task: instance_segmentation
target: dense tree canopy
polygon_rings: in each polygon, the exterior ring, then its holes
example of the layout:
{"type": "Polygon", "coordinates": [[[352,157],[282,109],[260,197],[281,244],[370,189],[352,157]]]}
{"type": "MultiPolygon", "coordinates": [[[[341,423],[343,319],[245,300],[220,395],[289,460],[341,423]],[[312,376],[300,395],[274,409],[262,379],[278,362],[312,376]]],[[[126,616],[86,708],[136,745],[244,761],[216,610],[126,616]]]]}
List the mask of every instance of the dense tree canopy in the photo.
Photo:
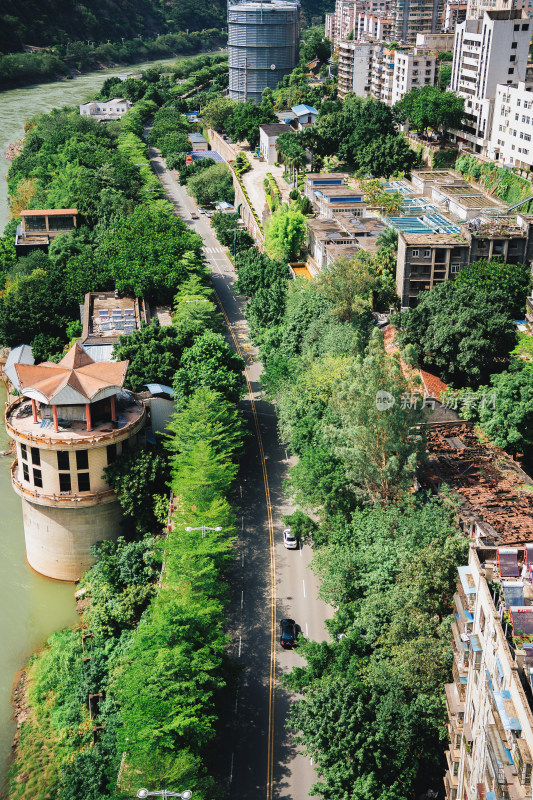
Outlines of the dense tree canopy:
{"type": "Polygon", "coordinates": [[[265,225],[265,249],[270,257],[282,262],[296,261],[299,255],[307,234],[307,224],[304,215],[295,207],[290,208],[284,204],[277,209],[265,225]]]}
{"type": "Polygon", "coordinates": [[[516,319],[522,319],[525,312],[525,302],[531,288],[531,270],[529,265],[504,263],[503,261],[494,259],[490,261],[481,259],[461,268],[455,282],[459,285],[468,285],[482,289],[489,293],[495,292],[502,296],[507,311],[516,319]]]}
{"type": "Polygon", "coordinates": [[[443,131],[449,128],[455,129],[460,128],[464,114],[464,99],[457,96],[454,92],[442,91],[438,86],[427,86],[414,88],[404,96],[394,109],[403,120],[408,120],[411,127],[425,134],[428,129],[443,131]]]}
{"type": "Polygon", "coordinates": [[[435,372],[446,382],[453,383],[455,387],[468,386],[476,387],[487,381],[492,373],[502,371],[509,360],[509,354],[516,342],[516,328],[503,298],[494,291],[489,292],[472,285],[447,282],[437,285],[432,291],[420,293],[418,306],[401,313],[392,320],[399,331],[399,341],[402,346],[410,344],[417,349],[420,362],[429,370],[435,372]]]}

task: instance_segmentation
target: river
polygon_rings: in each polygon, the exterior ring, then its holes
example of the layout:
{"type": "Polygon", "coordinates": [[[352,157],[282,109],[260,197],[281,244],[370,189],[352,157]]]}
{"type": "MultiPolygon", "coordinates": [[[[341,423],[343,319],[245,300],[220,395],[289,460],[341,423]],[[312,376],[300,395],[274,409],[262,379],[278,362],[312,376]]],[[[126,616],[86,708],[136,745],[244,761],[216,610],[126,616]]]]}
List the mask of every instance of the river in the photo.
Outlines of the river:
{"type": "Polygon", "coordinates": [[[54,108],[72,105],[78,105],[86,100],[96,90],[100,88],[105,78],[118,74],[137,73],[156,64],[172,64],[179,60],[195,57],[195,55],[117,67],[81,75],[73,79],[36,85],[0,92],[0,230],[2,232],[8,219],[7,184],[5,179],[10,163],[3,156],[10,143],[24,136],[24,123],[35,115],[48,112],[54,108]]]}
{"type": "MultiPolygon", "coordinates": [[[[29,655],[39,647],[54,630],[75,624],[77,620],[73,595],[74,585],[51,581],[37,575],[26,564],[21,502],[11,487],[10,472],[11,457],[0,457],[0,503],[4,520],[0,540],[0,796],[4,795],[7,762],[14,733],[14,725],[12,721],[11,692],[15,674],[24,664],[29,655]]],[[[8,144],[24,135],[24,123],[34,115],[49,112],[52,108],[79,104],[100,87],[106,77],[120,73],[137,72],[154,65],[153,61],[82,75],[71,81],[61,81],[0,92],[0,232],[8,219],[7,186],[5,178],[10,163],[3,157],[8,144]]],[[[0,451],[7,449],[9,442],[4,426],[0,422],[0,451]]],[[[0,409],[4,408],[6,394],[4,385],[0,381],[0,409]]],[[[156,62],[163,64],[175,63],[175,58],[156,62]]]]}

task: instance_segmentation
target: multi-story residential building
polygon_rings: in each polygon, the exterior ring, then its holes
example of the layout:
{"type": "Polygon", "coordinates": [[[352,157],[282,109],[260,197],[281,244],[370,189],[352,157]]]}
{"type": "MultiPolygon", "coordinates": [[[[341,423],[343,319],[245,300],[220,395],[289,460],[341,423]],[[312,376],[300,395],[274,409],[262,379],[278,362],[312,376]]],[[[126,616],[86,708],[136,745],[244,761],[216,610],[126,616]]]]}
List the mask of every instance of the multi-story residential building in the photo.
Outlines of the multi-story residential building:
{"type": "MultiPolygon", "coordinates": [[[[451,35],[455,33],[457,25],[464,21],[466,19],[467,9],[467,0],[446,0],[443,7],[442,18],[441,22],[442,26],[442,30],[451,35]]],[[[453,42],[451,49],[453,49],[453,42]]]]}
{"type": "Polygon", "coordinates": [[[451,81],[451,89],[465,99],[465,122],[462,131],[452,131],[452,138],[478,153],[489,155],[491,148],[491,138],[493,122],[493,113],[498,84],[515,84],[525,81],[532,24],[524,10],[486,11],[481,19],[469,19],[457,26],[451,81]]]}
{"type": "Polygon", "coordinates": [[[341,43],[339,48],[338,85],[338,96],[343,99],[350,91],[361,97],[371,96],[389,105],[396,103],[412,89],[435,83],[437,74],[435,54],[426,49],[414,48],[399,48],[391,50],[378,44],[357,41],[341,43]]]}
{"type": "Polygon", "coordinates": [[[447,768],[444,781],[447,800],[471,800],[505,798],[516,800],[530,800],[532,793],[533,753],[533,724],[532,701],[533,655],[532,639],[533,603],[530,566],[532,544],[520,548],[478,549],[472,544],[469,551],[468,566],[458,568],[457,592],[454,597],[455,621],[452,625],[453,682],[445,686],[450,747],[446,751],[447,768]]]}
{"type": "Polygon", "coordinates": [[[398,102],[410,91],[414,88],[420,88],[427,85],[434,85],[436,80],[436,71],[437,59],[436,55],[428,50],[422,50],[418,48],[410,50],[396,50],[394,54],[394,66],[392,96],[392,104],[398,102]]]}
{"type": "Polygon", "coordinates": [[[348,214],[359,217],[364,216],[366,208],[366,204],[364,200],[364,192],[360,189],[356,189],[346,186],[324,186],[319,189],[315,189],[314,193],[313,202],[318,214],[318,217],[324,219],[330,219],[340,214],[348,214]]]}
{"type": "Polygon", "coordinates": [[[402,307],[413,307],[417,305],[419,291],[432,289],[436,284],[453,278],[463,266],[480,259],[502,258],[506,263],[529,263],[533,261],[533,216],[516,214],[496,217],[456,226],[456,231],[447,233],[429,233],[425,232],[399,233],[396,284],[402,307]]]}
{"type": "Polygon", "coordinates": [[[325,188],[336,187],[341,187],[345,184],[348,177],[348,173],[307,173],[305,177],[304,188],[304,194],[311,202],[315,203],[315,191],[321,191],[325,188]]]}
{"type": "Polygon", "coordinates": [[[467,4],[466,19],[474,19],[481,18],[485,11],[489,11],[493,10],[498,11],[523,10],[529,15],[531,8],[530,0],[467,0],[467,4]]]}
{"type": "Polygon", "coordinates": [[[440,23],[439,16],[440,0],[392,0],[391,15],[393,21],[392,34],[393,39],[404,44],[415,45],[417,34],[424,33],[434,33],[438,31],[440,23]]]}
{"type": "Polygon", "coordinates": [[[392,18],[379,14],[371,14],[365,11],[358,13],[356,29],[354,32],[354,40],[360,40],[371,39],[377,42],[390,41],[392,26],[392,18]]]}
{"type": "Polygon", "coordinates": [[[372,48],[372,56],[370,68],[370,96],[392,106],[393,81],[394,71],[394,59],[395,51],[378,44],[372,48]]]}
{"type": "Polygon", "coordinates": [[[453,52],[454,42],[455,37],[453,33],[423,33],[421,34],[417,34],[416,41],[416,47],[422,49],[427,49],[436,52],[440,51],[449,52],[453,52]]]}
{"type": "Polygon", "coordinates": [[[96,363],[77,343],[58,364],[46,363],[36,365],[19,363],[14,364],[22,396],[6,409],[5,420],[8,433],[15,443],[16,457],[11,470],[13,489],[21,496],[28,563],[39,573],[56,579],[74,581],[94,562],[90,547],[100,540],[117,538],[121,531],[121,511],[117,496],[105,479],[104,469],[137,442],[139,433],[145,427],[145,405],[123,389],[128,362],[96,363]]]}
{"type": "Polygon", "coordinates": [[[355,0],[336,0],[335,11],[331,14],[326,14],[325,27],[325,35],[332,43],[335,51],[340,43],[346,39],[356,26],[357,14],[360,4],[355,0]]]}
{"type": "Polygon", "coordinates": [[[532,140],[533,128],[533,84],[521,82],[513,85],[498,84],[495,97],[492,132],[489,153],[494,159],[511,166],[529,170],[533,169],[533,144],[532,140]]]}
{"type": "Polygon", "coordinates": [[[338,50],[338,97],[343,100],[348,93],[353,93],[360,97],[366,97],[370,91],[370,77],[373,45],[369,42],[350,41],[340,43],[338,50]]]}

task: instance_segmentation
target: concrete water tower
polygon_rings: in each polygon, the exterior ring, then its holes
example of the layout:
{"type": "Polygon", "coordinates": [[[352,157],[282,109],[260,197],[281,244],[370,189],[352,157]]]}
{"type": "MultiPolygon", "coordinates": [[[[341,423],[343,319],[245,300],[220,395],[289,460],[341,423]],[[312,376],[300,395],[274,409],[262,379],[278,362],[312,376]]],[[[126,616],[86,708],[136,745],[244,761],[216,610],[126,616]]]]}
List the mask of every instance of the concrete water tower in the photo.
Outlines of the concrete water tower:
{"type": "Polygon", "coordinates": [[[298,63],[299,19],[300,4],[291,0],[265,0],[265,2],[228,3],[229,95],[231,99],[242,101],[252,100],[256,103],[261,102],[262,91],[267,87],[275,89],[279,81],[293,70],[298,63]]]}
{"type": "Polygon", "coordinates": [[[45,576],[74,582],[95,560],[89,549],[97,541],[117,538],[120,533],[121,512],[117,497],[105,480],[104,469],[135,444],[140,430],[145,426],[145,405],[122,389],[128,362],[96,362],[76,343],[58,364],[46,363],[36,365],[17,363],[15,367],[22,396],[7,408],[5,418],[8,434],[16,441],[16,458],[12,467],[12,484],[22,501],[27,560],[31,567],[45,576]]]}

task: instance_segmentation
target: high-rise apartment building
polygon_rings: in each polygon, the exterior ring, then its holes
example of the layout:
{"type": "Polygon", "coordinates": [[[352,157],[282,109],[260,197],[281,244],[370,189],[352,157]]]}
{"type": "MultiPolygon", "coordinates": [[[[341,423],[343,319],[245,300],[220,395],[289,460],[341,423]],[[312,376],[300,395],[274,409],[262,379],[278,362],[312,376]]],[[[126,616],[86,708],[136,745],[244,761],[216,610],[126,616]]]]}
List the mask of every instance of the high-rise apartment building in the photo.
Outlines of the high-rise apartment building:
{"type": "Polygon", "coordinates": [[[451,83],[451,89],[465,99],[465,124],[462,130],[453,132],[456,140],[468,145],[473,151],[486,155],[490,155],[494,105],[498,84],[514,84],[525,81],[532,24],[524,10],[500,11],[485,11],[482,19],[469,19],[457,26],[455,41],[451,83]]]}
{"type": "Polygon", "coordinates": [[[530,0],[467,0],[466,19],[478,19],[482,17],[485,11],[496,11],[525,10],[528,14],[531,10],[531,5],[530,0]]]}
{"type": "Polygon", "coordinates": [[[425,48],[399,48],[393,51],[381,45],[363,41],[361,42],[343,42],[339,47],[338,78],[338,95],[342,100],[350,91],[360,97],[370,96],[392,106],[412,89],[434,84],[436,76],[436,55],[425,48]]]}
{"type": "Polygon", "coordinates": [[[440,14],[441,0],[393,0],[390,13],[393,21],[392,36],[394,40],[409,45],[415,45],[417,33],[436,33],[440,28],[440,14]]]}

